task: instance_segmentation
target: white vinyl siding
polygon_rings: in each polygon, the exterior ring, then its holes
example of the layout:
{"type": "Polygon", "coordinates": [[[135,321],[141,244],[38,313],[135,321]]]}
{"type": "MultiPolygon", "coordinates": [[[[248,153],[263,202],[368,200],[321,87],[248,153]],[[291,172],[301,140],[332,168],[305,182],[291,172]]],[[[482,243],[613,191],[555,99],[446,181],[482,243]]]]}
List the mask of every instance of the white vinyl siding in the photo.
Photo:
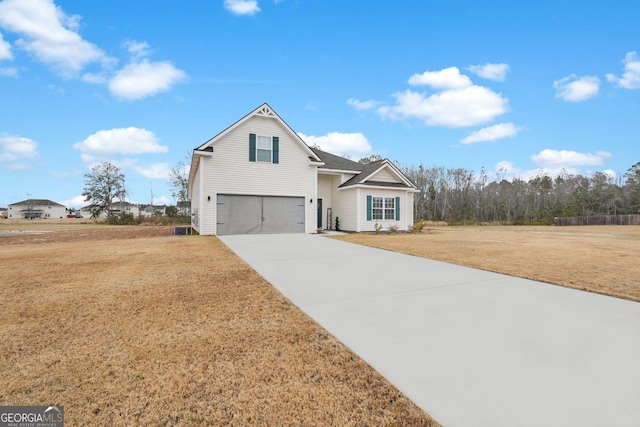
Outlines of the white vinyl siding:
{"type": "Polygon", "coordinates": [[[191,198],[191,224],[194,230],[201,234],[200,226],[201,204],[201,196],[200,192],[201,188],[201,175],[202,169],[200,166],[197,170],[192,183],[191,198]]]}
{"type": "Polygon", "coordinates": [[[398,230],[405,230],[413,225],[413,193],[403,190],[381,189],[383,188],[369,189],[364,187],[360,189],[360,201],[362,208],[358,217],[360,224],[360,231],[375,231],[375,226],[376,222],[383,227],[383,230],[388,230],[389,225],[397,225],[398,230]],[[382,210],[383,219],[377,219],[373,216],[375,211],[372,209],[372,216],[371,220],[367,220],[367,196],[372,196],[372,207],[375,198],[381,198],[384,207],[382,210]],[[395,220],[396,211],[395,198],[399,196],[400,220],[395,220]],[[393,198],[393,211],[385,201],[393,198]]]}
{"type": "Polygon", "coordinates": [[[348,231],[357,231],[356,196],[357,191],[354,188],[338,190],[338,186],[350,178],[353,175],[345,174],[332,176],[332,180],[333,196],[332,200],[333,208],[333,226],[335,226],[335,218],[340,217],[340,229],[348,231]]]}
{"type": "MultiPolygon", "coordinates": [[[[318,182],[317,199],[322,199],[323,206],[322,207],[322,228],[333,228],[333,225],[327,223],[327,215],[328,209],[332,209],[332,218],[333,216],[332,190],[331,175],[320,174],[318,177],[318,182]]],[[[319,208],[316,204],[315,209],[319,208]]]]}
{"type": "Polygon", "coordinates": [[[388,182],[393,182],[395,183],[402,182],[398,177],[390,172],[387,167],[385,167],[379,171],[368,178],[367,181],[388,182]]]}

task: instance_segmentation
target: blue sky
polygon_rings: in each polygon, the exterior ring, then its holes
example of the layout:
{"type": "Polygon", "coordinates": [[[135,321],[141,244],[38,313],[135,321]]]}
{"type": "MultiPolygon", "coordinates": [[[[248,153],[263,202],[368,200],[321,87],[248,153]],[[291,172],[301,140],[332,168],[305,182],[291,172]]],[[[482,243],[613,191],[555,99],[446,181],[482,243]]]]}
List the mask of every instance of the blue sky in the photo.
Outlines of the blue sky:
{"type": "Polygon", "coordinates": [[[160,2],[143,0],[3,0],[0,9],[0,207],[29,198],[46,198],[73,207],[82,207],[83,174],[102,159],[114,163],[124,171],[131,202],[174,203],[167,179],[169,170],[194,149],[266,101],[306,141],[334,153],[356,159],[375,153],[407,165],[457,167],[487,171],[494,176],[529,178],[537,174],[606,172],[615,180],[640,159],[640,1],[465,1],[193,0],[160,2]]]}

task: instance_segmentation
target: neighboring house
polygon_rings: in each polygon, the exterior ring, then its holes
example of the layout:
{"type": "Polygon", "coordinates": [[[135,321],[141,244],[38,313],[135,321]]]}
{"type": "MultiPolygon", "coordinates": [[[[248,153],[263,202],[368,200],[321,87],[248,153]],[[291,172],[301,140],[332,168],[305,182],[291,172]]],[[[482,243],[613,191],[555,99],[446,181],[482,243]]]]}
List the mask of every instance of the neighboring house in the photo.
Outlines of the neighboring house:
{"type": "MultiPolygon", "coordinates": [[[[137,217],[140,215],[140,210],[138,205],[127,202],[116,201],[112,203],[111,216],[117,216],[123,214],[131,214],[137,217]]],[[[80,208],[78,213],[81,217],[86,218],[92,218],[93,214],[96,209],[96,205],[92,204],[80,208]]],[[[107,218],[107,210],[103,210],[95,217],[104,219],[107,218]]]]}
{"type": "Polygon", "coordinates": [[[7,218],[8,214],[8,209],[6,208],[0,208],[0,218],[7,218]]]}
{"type": "Polygon", "coordinates": [[[337,217],[342,231],[374,231],[376,223],[386,228],[392,225],[403,231],[413,225],[413,194],[418,191],[413,183],[392,163],[386,159],[365,165],[309,147],[275,112],[268,104],[264,104],[194,150],[189,177],[189,197],[191,201],[192,227],[202,235],[270,233],[314,233],[318,228],[334,230],[337,217]]]}
{"type": "Polygon", "coordinates": [[[59,218],[66,218],[67,212],[66,207],[58,203],[45,199],[30,199],[11,204],[8,207],[8,218],[17,219],[36,219],[59,218]]]}
{"type": "MultiPolygon", "coordinates": [[[[77,214],[83,218],[91,218],[93,217],[93,213],[96,209],[95,205],[91,204],[80,208],[77,214]]],[[[102,211],[97,217],[98,218],[105,218],[108,216],[107,215],[106,211],[102,211]]]]}
{"type": "Polygon", "coordinates": [[[118,201],[113,203],[111,213],[112,216],[115,216],[123,214],[130,214],[134,216],[134,217],[138,217],[140,213],[140,210],[138,205],[127,202],[122,202],[118,201]]]}
{"type": "Polygon", "coordinates": [[[141,207],[140,211],[140,215],[146,217],[158,216],[162,216],[166,215],[166,206],[164,205],[161,206],[157,205],[147,205],[143,208],[141,207]]]}
{"type": "Polygon", "coordinates": [[[178,215],[186,216],[190,215],[191,203],[190,201],[179,201],[176,206],[178,215]]]}

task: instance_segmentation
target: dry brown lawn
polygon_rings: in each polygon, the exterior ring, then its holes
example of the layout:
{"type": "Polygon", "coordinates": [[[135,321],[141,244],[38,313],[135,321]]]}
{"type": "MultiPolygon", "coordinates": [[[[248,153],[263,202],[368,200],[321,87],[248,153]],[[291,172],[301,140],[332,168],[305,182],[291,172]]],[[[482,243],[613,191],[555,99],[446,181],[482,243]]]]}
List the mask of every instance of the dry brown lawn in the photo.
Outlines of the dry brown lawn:
{"type": "Polygon", "coordinates": [[[67,425],[165,426],[184,425],[231,425],[434,426],[439,425],[363,361],[304,314],[214,237],[171,236],[172,227],[137,226],[117,227],[69,222],[34,221],[26,224],[0,220],[0,405],[64,405],[67,425]]]}
{"type": "Polygon", "coordinates": [[[584,290],[640,302],[640,226],[594,226],[572,227],[536,226],[485,226],[457,227],[435,226],[424,230],[418,234],[352,234],[336,237],[342,240],[428,258],[584,290]]]}

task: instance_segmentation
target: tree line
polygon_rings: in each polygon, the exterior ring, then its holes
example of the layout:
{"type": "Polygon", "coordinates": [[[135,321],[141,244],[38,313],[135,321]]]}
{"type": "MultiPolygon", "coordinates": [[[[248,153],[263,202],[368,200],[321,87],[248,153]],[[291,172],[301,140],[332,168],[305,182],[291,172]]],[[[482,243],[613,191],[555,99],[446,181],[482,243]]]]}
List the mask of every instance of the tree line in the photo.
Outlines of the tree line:
{"type": "Polygon", "coordinates": [[[447,168],[439,166],[399,166],[403,173],[416,184],[420,192],[414,195],[415,218],[453,223],[499,222],[504,223],[552,224],[555,217],[570,216],[640,214],[640,161],[629,168],[623,177],[615,179],[604,173],[597,172],[590,176],[575,175],[564,172],[553,178],[544,174],[526,180],[516,177],[508,179],[499,176],[491,181],[483,168],[477,175],[473,170],[462,168],[447,168]]]}

